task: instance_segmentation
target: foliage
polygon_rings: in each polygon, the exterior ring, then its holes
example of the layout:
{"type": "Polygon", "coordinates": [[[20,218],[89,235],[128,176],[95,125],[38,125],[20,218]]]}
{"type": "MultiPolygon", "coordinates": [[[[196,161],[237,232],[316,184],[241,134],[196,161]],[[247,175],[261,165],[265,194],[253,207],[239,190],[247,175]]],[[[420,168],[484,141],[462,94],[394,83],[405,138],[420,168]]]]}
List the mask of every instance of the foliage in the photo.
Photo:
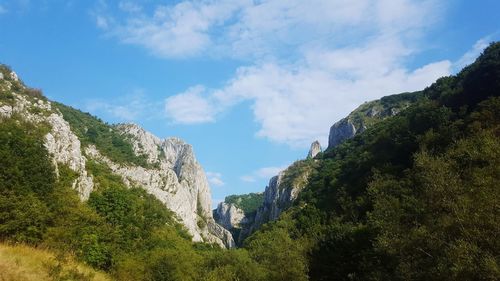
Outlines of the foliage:
{"type": "Polygon", "coordinates": [[[130,141],[113,127],[105,123],[101,120],[93,116],[88,113],[84,113],[71,107],[56,102],[52,102],[63,115],[64,119],[70,124],[72,130],[79,138],[83,145],[94,144],[101,153],[116,163],[129,163],[145,167],[149,167],[144,155],[137,156],[134,152],[130,141]]]}
{"type": "Polygon", "coordinates": [[[44,149],[40,130],[32,125],[12,119],[8,119],[0,121],[0,168],[0,214],[0,238],[9,237],[15,241],[29,243],[38,243],[50,222],[50,213],[46,205],[43,201],[44,197],[51,193],[55,182],[54,172],[46,150],[44,149]]]}
{"type": "Polygon", "coordinates": [[[305,244],[301,243],[300,239],[292,239],[289,229],[284,224],[274,224],[272,227],[264,228],[260,231],[256,232],[245,241],[245,248],[247,248],[251,257],[258,263],[268,270],[266,280],[288,280],[292,281],[307,280],[307,261],[305,253],[305,244]]]}
{"type": "Polygon", "coordinates": [[[263,202],[264,198],[263,197],[263,193],[248,193],[250,194],[235,195],[231,195],[226,197],[224,201],[225,203],[229,204],[233,204],[240,209],[243,210],[246,215],[248,215],[254,213],[257,209],[263,202]]]}
{"type": "Polygon", "coordinates": [[[80,281],[90,280],[97,281],[107,281],[111,280],[110,276],[98,271],[94,270],[87,266],[74,260],[68,256],[64,257],[47,250],[31,247],[24,245],[14,245],[0,244],[0,280],[11,281],[29,281],[33,280],[42,281],[65,280],[80,281]]]}

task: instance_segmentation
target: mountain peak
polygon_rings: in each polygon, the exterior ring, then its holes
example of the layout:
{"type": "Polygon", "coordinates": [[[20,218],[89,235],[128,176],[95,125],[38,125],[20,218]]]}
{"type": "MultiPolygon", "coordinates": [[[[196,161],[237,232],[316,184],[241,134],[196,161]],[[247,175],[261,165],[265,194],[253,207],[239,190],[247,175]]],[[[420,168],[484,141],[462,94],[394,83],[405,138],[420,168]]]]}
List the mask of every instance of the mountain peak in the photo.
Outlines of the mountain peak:
{"type": "Polygon", "coordinates": [[[312,143],[307,157],[308,159],[313,158],[319,153],[322,152],[322,148],[320,142],[317,140],[312,143]]]}

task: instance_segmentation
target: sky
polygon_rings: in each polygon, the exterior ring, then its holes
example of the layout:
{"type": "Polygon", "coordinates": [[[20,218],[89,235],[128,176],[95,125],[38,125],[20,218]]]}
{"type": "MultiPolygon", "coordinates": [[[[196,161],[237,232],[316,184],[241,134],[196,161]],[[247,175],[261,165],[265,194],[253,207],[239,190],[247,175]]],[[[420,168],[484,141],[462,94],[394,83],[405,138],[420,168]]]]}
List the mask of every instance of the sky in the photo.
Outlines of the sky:
{"type": "Polygon", "coordinates": [[[306,157],[311,142],[318,140],[325,148],[330,126],[364,102],[392,94],[423,89],[438,78],[455,73],[474,60],[489,43],[500,39],[500,0],[377,0],[180,0],[176,1],[38,0],[0,0],[0,63],[10,65],[27,85],[41,89],[47,97],[93,114],[110,123],[136,123],[161,138],[176,136],[191,144],[209,179],[214,205],[228,195],[263,191],[271,177],[295,161],[306,157]]]}

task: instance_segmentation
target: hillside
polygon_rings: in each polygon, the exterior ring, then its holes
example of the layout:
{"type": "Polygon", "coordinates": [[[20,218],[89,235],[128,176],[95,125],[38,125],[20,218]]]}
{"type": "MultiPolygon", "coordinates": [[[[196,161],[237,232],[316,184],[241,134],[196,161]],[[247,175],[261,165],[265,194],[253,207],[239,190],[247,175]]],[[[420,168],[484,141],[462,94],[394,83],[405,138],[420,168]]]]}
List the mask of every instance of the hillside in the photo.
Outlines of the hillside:
{"type": "Polygon", "coordinates": [[[62,280],[85,281],[111,281],[110,277],[101,272],[94,270],[87,266],[76,262],[67,257],[58,256],[48,251],[20,245],[13,246],[0,244],[0,280],[5,281],[29,281],[34,280],[43,281],[62,280]]]}
{"type": "MultiPolygon", "coordinates": [[[[319,160],[318,165],[292,207],[282,214],[277,221],[265,225],[244,242],[248,249],[267,247],[276,250],[296,245],[293,252],[298,257],[295,266],[302,269],[303,279],[320,280],[500,280],[500,245],[496,237],[500,230],[499,188],[500,176],[500,42],[489,46],[474,64],[467,67],[455,76],[442,78],[423,91],[415,94],[419,98],[396,115],[375,124],[353,138],[328,149],[319,160]]],[[[267,262],[277,270],[285,266],[268,251],[267,262]]]]}
{"type": "MultiPolygon", "coordinates": [[[[270,179],[260,201],[252,200],[252,196],[244,195],[233,195],[226,197],[225,202],[220,204],[214,212],[215,220],[231,232],[237,245],[241,245],[244,239],[268,222],[277,220],[282,212],[290,208],[302,190],[307,184],[310,176],[316,169],[320,156],[316,157],[322,150],[320,143],[316,141],[312,143],[306,159],[297,161],[270,179]],[[238,209],[247,208],[248,202],[252,202],[252,212],[242,212],[238,209]]],[[[396,115],[423,97],[421,92],[398,94],[384,97],[378,100],[367,102],[361,105],[344,118],[332,125],[329,137],[329,150],[380,122],[396,115]]]]}

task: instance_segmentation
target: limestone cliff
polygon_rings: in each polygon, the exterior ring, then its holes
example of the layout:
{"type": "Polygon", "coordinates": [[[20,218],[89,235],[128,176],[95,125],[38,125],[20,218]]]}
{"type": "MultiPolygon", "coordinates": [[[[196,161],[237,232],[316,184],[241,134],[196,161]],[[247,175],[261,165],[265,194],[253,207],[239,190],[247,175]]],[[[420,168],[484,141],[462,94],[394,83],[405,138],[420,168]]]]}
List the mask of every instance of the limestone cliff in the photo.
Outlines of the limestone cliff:
{"type": "Polygon", "coordinates": [[[320,143],[318,142],[320,141],[316,141],[312,143],[309,151],[307,157],[307,159],[313,158],[317,156],[318,154],[322,152],[322,148],[320,143]]]}
{"type": "Polygon", "coordinates": [[[278,219],[280,214],[285,210],[290,207],[293,202],[297,197],[301,190],[307,185],[309,176],[315,166],[316,162],[312,159],[298,161],[296,162],[275,176],[270,179],[269,183],[264,192],[264,202],[257,210],[253,223],[249,228],[249,234],[258,229],[263,224],[278,219]]]}
{"type": "MultiPolygon", "coordinates": [[[[0,100],[0,118],[9,118],[15,115],[29,122],[47,127],[44,144],[51,157],[58,175],[58,165],[65,164],[79,176],[73,183],[73,188],[77,190],[82,200],[86,200],[96,187],[91,174],[87,171],[86,164],[89,160],[97,161],[106,165],[116,174],[120,176],[126,185],[142,187],[157,198],[176,214],[179,220],[193,237],[193,241],[202,241],[219,244],[224,247],[234,247],[234,242],[230,233],[214,221],[211,209],[211,198],[209,185],[205,174],[201,166],[197,161],[191,146],[178,138],[170,138],[162,140],[136,125],[130,124],[123,124],[115,126],[100,124],[105,130],[114,131],[121,137],[120,141],[131,145],[135,156],[147,159],[144,165],[123,161],[119,163],[112,160],[88,140],[84,142],[62,113],[60,107],[47,100],[39,91],[27,88],[18,78],[14,72],[6,73],[3,67],[0,79],[0,89],[2,93],[0,100]]],[[[82,128],[86,133],[90,129],[82,128]]]]}
{"type": "Polygon", "coordinates": [[[403,94],[388,96],[375,101],[367,102],[357,108],[346,117],[338,121],[331,126],[329,134],[329,140],[328,149],[333,148],[348,139],[352,138],[357,134],[362,132],[375,123],[386,118],[393,116],[405,108],[417,98],[416,93],[403,93],[403,94]]]}
{"type": "Polygon", "coordinates": [[[0,86],[3,93],[7,93],[7,99],[0,100],[0,116],[9,118],[13,115],[18,115],[27,121],[41,125],[47,125],[50,129],[46,135],[44,143],[53,160],[57,175],[58,173],[58,165],[62,164],[66,165],[71,169],[80,176],[73,182],[73,187],[79,194],[82,199],[87,199],[90,193],[93,189],[93,184],[92,177],[88,175],[85,165],[87,159],[82,155],[81,148],[81,144],[78,138],[71,130],[69,125],[58,111],[53,109],[51,103],[33,90],[27,88],[19,80],[15,73],[11,71],[10,75],[2,75],[0,86]],[[32,90],[32,96],[18,93],[27,91],[29,94],[32,90]]]}
{"type": "Polygon", "coordinates": [[[237,228],[241,228],[243,225],[247,224],[249,219],[246,217],[244,211],[233,204],[229,204],[224,202],[219,203],[217,208],[214,212],[214,217],[218,224],[229,230],[237,228]]]}

